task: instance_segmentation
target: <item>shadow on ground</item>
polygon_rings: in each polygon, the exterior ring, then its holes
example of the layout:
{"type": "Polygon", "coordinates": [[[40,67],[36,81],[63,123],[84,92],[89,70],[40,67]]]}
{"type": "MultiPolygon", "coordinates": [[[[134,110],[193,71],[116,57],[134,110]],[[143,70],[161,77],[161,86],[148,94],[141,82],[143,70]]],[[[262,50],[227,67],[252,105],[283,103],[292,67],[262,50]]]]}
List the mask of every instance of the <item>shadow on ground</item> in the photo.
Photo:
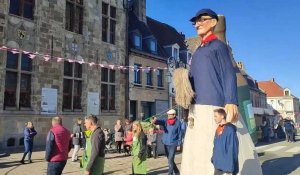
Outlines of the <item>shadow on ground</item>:
{"type": "Polygon", "coordinates": [[[262,165],[263,174],[268,175],[270,174],[275,175],[283,175],[289,174],[296,170],[296,169],[300,167],[300,154],[296,154],[292,157],[283,157],[269,160],[265,161],[262,165]],[[286,166],[281,166],[284,164],[286,166]],[[286,163],[289,162],[288,164],[286,163]]]}

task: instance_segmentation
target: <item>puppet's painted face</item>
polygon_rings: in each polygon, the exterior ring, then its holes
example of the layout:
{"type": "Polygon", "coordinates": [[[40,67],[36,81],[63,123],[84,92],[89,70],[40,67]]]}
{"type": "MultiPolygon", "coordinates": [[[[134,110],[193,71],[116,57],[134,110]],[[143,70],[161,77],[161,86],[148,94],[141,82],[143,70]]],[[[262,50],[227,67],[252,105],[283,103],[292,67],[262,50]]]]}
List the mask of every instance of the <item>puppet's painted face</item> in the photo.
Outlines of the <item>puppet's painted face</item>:
{"type": "Polygon", "coordinates": [[[207,33],[211,31],[212,33],[213,29],[213,28],[216,24],[215,19],[211,18],[213,17],[207,16],[202,16],[198,18],[197,18],[194,25],[196,29],[198,35],[202,37],[206,35],[207,33]]]}
{"type": "Polygon", "coordinates": [[[216,124],[220,124],[224,118],[225,117],[217,112],[214,112],[214,119],[216,123],[216,124]]]}

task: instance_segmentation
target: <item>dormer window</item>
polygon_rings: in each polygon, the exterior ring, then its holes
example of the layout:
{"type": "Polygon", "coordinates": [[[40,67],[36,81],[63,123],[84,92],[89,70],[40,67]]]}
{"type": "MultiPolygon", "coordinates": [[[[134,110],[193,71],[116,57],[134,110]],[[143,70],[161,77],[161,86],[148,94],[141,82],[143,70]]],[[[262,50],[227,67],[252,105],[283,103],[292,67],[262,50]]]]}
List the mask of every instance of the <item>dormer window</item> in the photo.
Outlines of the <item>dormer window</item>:
{"type": "Polygon", "coordinates": [[[284,90],[284,96],[290,96],[290,91],[288,90],[284,90]]]}
{"type": "Polygon", "coordinates": [[[152,39],[148,41],[151,43],[149,43],[149,47],[151,52],[156,53],[157,51],[157,45],[155,40],[152,39]]]}
{"type": "Polygon", "coordinates": [[[141,43],[141,36],[140,35],[135,33],[133,36],[133,40],[135,48],[139,49],[143,48],[141,46],[142,41],[141,43]]]}
{"type": "Polygon", "coordinates": [[[179,56],[178,55],[179,51],[178,53],[178,48],[173,48],[173,57],[177,60],[179,56]]]}

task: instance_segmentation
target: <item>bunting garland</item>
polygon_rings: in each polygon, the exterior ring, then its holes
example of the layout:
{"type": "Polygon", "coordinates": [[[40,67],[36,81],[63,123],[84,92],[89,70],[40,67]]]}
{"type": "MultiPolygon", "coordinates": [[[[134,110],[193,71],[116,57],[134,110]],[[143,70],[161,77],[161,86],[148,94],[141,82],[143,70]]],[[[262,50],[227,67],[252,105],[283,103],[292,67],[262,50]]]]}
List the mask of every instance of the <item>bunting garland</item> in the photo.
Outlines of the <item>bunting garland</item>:
{"type": "Polygon", "coordinates": [[[126,69],[133,71],[142,71],[142,72],[146,71],[147,73],[151,70],[155,71],[165,69],[165,70],[169,69],[166,67],[160,68],[162,67],[155,67],[157,68],[146,66],[148,67],[131,66],[118,65],[110,64],[109,65],[100,63],[101,64],[98,64],[94,62],[87,62],[83,60],[85,59],[77,60],[68,58],[58,57],[52,57],[48,54],[44,54],[36,52],[35,53],[27,51],[23,51],[16,49],[7,47],[3,45],[3,46],[0,47],[0,51],[8,51],[14,54],[18,54],[21,53],[27,55],[32,60],[38,57],[47,62],[51,60],[56,60],[57,63],[64,61],[69,61],[67,62],[72,63],[76,62],[80,64],[86,64],[90,66],[91,67],[95,66],[99,66],[102,68],[106,68],[118,70],[128,70],[126,69]]]}

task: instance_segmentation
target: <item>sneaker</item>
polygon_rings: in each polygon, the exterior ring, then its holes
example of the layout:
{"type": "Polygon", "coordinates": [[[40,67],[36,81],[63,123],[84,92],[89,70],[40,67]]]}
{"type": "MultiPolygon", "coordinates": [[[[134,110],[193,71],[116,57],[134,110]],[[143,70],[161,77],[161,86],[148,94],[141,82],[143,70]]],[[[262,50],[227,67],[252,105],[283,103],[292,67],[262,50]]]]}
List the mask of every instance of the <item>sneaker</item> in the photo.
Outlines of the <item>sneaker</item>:
{"type": "Polygon", "coordinates": [[[21,164],[25,164],[24,160],[21,160],[20,162],[21,164]]]}
{"type": "Polygon", "coordinates": [[[31,160],[27,161],[30,163],[33,163],[33,161],[31,160]]]}

